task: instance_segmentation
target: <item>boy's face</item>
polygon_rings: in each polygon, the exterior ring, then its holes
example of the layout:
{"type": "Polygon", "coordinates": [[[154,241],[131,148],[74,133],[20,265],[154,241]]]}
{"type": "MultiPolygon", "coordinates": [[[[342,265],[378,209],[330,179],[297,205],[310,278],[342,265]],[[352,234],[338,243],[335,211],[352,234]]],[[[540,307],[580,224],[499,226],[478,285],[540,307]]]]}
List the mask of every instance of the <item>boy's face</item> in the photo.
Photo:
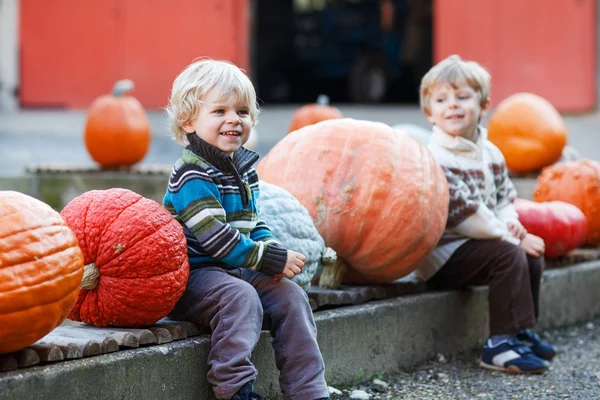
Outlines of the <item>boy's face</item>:
{"type": "Polygon", "coordinates": [[[454,87],[449,84],[441,84],[433,87],[430,97],[429,104],[430,112],[425,114],[429,121],[440,128],[445,132],[453,136],[459,136],[474,140],[477,126],[489,105],[489,98],[482,109],[480,103],[479,94],[465,82],[461,82],[454,87]]]}
{"type": "Polygon", "coordinates": [[[216,147],[227,154],[231,154],[240,148],[248,139],[252,126],[252,120],[250,116],[248,108],[244,105],[239,104],[238,100],[235,95],[223,98],[222,93],[217,90],[211,90],[204,98],[198,117],[191,121],[186,122],[182,127],[187,133],[194,133],[208,143],[216,147]]]}

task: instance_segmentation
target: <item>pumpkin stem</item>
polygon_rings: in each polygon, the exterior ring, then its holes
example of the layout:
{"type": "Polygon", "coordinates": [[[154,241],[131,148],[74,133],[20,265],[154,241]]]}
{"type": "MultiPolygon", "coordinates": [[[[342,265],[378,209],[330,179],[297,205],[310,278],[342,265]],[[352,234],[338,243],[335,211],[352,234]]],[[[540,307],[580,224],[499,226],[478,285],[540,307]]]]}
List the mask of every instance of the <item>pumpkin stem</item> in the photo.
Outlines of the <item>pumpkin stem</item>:
{"type": "Polygon", "coordinates": [[[84,266],[84,271],[82,281],[80,285],[81,289],[90,290],[94,290],[97,286],[99,282],[100,274],[99,270],[95,263],[91,263],[84,266]]]}
{"type": "Polygon", "coordinates": [[[128,79],[124,79],[116,82],[113,88],[112,93],[113,96],[118,97],[134,89],[134,82],[128,79]]]}
{"type": "Polygon", "coordinates": [[[339,258],[334,250],[328,247],[325,252],[322,258],[323,270],[319,279],[319,287],[327,289],[338,289],[347,270],[347,266],[346,262],[339,258]]]}
{"type": "Polygon", "coordinates": [[[317,97],[316,102],[317,104],[323,106],[327,106],[330,104],[330,100],[328,96],[325,94],[321,94],[317,97]]]}

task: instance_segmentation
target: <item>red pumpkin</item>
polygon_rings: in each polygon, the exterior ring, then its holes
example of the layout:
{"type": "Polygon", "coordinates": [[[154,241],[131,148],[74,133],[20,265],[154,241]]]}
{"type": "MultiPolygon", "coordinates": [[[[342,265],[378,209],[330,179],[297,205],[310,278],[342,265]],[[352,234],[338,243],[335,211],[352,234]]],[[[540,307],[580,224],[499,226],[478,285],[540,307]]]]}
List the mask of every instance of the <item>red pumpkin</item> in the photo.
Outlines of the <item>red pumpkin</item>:
{"type": "Polygon", "coordinates": [[[114,168],[124,166],[130,166],[137,163],[143,159],[147,152],[151,141],[150,126],[145,112],[139,100],[125,93],[133,89],[133,82],[126,80],[116,82],[111,95],[103,95],[96,99],[89,108],[85,128],[84,139],[87,150],[93,160],[105,168],[114,168]]]}
{"type": "Polygon", "coordinates": [[[569,203],[580,209],[586,216],[588,227],[588,232],[585,245],[596,245],[600,243],[600,162],[583,159],[578,161],[561,162],[545,168],[537,179],[537,183],[533,197],[536,202],[561,201],[569,203]]]}
{"type": "Polygon", "coordinates": [[[288,134],[305,126],[311,125],[326,120],[343,118],[343,115],[339,109],[329,105],[329,100],[327,96],[322,95],[317,99],[317,103],[305,105],[296,110],[292,118],[292,120],[288,129],[288,134]]]}
{"type": "Polygon", "coordinates": [[[182,226],[158,203],[126,189],[90,190],[67,204],[61,214],[78,238],[85,260],[85,271],[80,294],[69,318],[99,326],[115,325],[129,327],[153,324],[171,311],[183,293],[189,273],[186,242],[182,226]]]}
{"type": "Polygon", "coordinates": [[[0,353],[11,352],[25,348],[45,336],[62,322],[75,304],[79,291],[79,286],[83,272],[83,256],[74,234],[59,214],[48,205],[27,195],[11,191],[0,191],[0,353]]]}
{"type": "Polygon", "coordinates": [[[529,93],[517,93],[503,100],[495,109],[490,119],[488,127],[488,139],[498,147],[504,155],[507,167],[511,170],[522,173],[537,171],[558,161],[567,142],[567,131],[563,119],[556,109],[545,98],[529,93]]]}
{"type": "Polygon", "coordinates": [[[288,135],[275,145],[257,167],[260,179],[288,190],[307,208],[326,244],[351,266],[353,271],[345,282],[389,282],[412,272],[436,245],[444,230],[448,211],[448,189],[445,175],[428,150],[407,134],[381,123],[348,119],[335,119],[304,127],[288,135]]]}
{"type": "Polygon", "coordinates": [[[585,216],[581,210],[571,204],[560,201],[554,201],[539,203],[523,199],[516,199],[514,203],[517,212],[521,223],[529,233],[541,237],[545,243],[545,257],[550,258],[554,258],[566,254],[572,250],[581,246],[585,241],[587,234],[587,221],[585,216]]]}

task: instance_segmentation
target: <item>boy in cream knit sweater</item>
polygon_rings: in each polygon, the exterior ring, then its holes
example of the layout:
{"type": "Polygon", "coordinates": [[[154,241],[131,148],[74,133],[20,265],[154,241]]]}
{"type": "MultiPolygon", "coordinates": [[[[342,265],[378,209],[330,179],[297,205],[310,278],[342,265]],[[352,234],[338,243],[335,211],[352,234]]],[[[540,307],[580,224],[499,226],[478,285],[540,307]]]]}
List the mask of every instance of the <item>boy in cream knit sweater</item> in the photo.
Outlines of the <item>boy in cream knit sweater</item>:
{"type": "Polygon", "coordinates": [[[542,239],[528,233],[519,222],[513,203],[517,191],[508,176],[503,156],[497,147],[487,140],[487,130],[479,124],[490,103],[490,75],[481,65],[472,61],[465,61],[454,54],[436,65],[423,77],[420,90],[421,109],[433,126],[433,134],[428,147],[446,174],[450,195],[449,211],[446,229],[438,245],[416,272],[433,286],[442,289],[456,289],[474,285],[489,285],[489,305],[490,335],[483,349],[480,365],[485,368],[515,373],[541,373],[547,370],[549,361],[555,356],[555,348],[540,340],[539,336],[531,331],[538,316],[540,285],[543,268],[544,243],[542,239]]]}

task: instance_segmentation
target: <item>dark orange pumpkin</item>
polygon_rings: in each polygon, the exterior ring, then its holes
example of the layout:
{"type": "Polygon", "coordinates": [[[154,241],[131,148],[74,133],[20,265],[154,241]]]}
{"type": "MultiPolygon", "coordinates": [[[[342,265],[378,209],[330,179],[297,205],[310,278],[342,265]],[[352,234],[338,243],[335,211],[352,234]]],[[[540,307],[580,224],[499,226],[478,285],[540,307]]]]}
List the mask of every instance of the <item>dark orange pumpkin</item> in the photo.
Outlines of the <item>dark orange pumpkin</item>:
{"type": "Polygon", "coordinates": [[[305,105],[296,110],[292,118],[292,120],[288,129],[288,134],[305,126],[311,125],[326,120],[343,118],[343,115],[339,109],[329,105],[328,96],[322,95],[317,99],[317,103],[305,105]]]}
{"type": "Polygon", "coordinates": [[[590,245],[596,245],[600,243],[600,162],[584,159],[580,160],[558,163],[544,169],[537,179],[537,184],[533,196],[535,201],[539,202],[556,201],[564,201],[577,207],[585,214],[588,225],[588,232],[585,244],[590,245]]]}
{"type": "Polygon", "coordinates": [[[83,256],[76,237],[60,215],[48,205],[27,195],[11,191],[0,191],[0,354],[22,349],[42,338],[62,322],[73,307],[76,301],[83,272],[83,256]]]}
{"type": "Polygon", "coordinates": [[[563,149],[567,143],[567,129],[561,116],[558,112],[548,101],[541,97],[530,93],[517,93],[503,100],[495,109],[490,119],[488,127],[488,139],[500,149],[505,158],[507,166],[510,170],[521,173],[537,171],[558,161],[561,157],[563,149]]]}
{"type": "Polygon", "coordinates": [[[389,282],[412,272],[436,245],[444,230],[448,211],[448,189],[445,175],[428,150],[407,134],[382,123],[347,119],[335,119],[304,127],[288,135],[273,147],[257,167],[261,179],[286,189],[291,193],[307,208],[326,244],[348,263],[353,271],[350,275],[354,283],[389,282]]]}
{"type": "Polygon", "coordinates": [[[539,203],[523,199],[515,199],[514,204],[521,223],[529,233],[541,237],[545,243],[545,251],[544,256],[548,258],[555,258],[566,254],[572,250],[577,248],[584,244],[587,234],[587,221],[585,216],[581,210],[574,205],[560,201],[552,201],[539,203]]]}
{"type": "Polygon", "coordinates": [[[136,164],[143,159],[147,152],[151,141],[150,126],[145,112],[139,100],[125,93],[133,89],[133,83],[128,80],[117,81],[111,95],[104,95],[97,98],[89,108],[85,128],[84,139],[87,150],[94,161],[104,168],[114,168],[136,164]]]}
{"type": "Polygon", "coordinates": [[[126,189],[90,190],[67,204],[61,213],[78,238],[85,260],[85,269],[81,292],[69,318],[99,326],[141,326],[154,323],[169,313],[183,293],[189,273],[186,242],[182,226],[158,203],[126,189]]]}

